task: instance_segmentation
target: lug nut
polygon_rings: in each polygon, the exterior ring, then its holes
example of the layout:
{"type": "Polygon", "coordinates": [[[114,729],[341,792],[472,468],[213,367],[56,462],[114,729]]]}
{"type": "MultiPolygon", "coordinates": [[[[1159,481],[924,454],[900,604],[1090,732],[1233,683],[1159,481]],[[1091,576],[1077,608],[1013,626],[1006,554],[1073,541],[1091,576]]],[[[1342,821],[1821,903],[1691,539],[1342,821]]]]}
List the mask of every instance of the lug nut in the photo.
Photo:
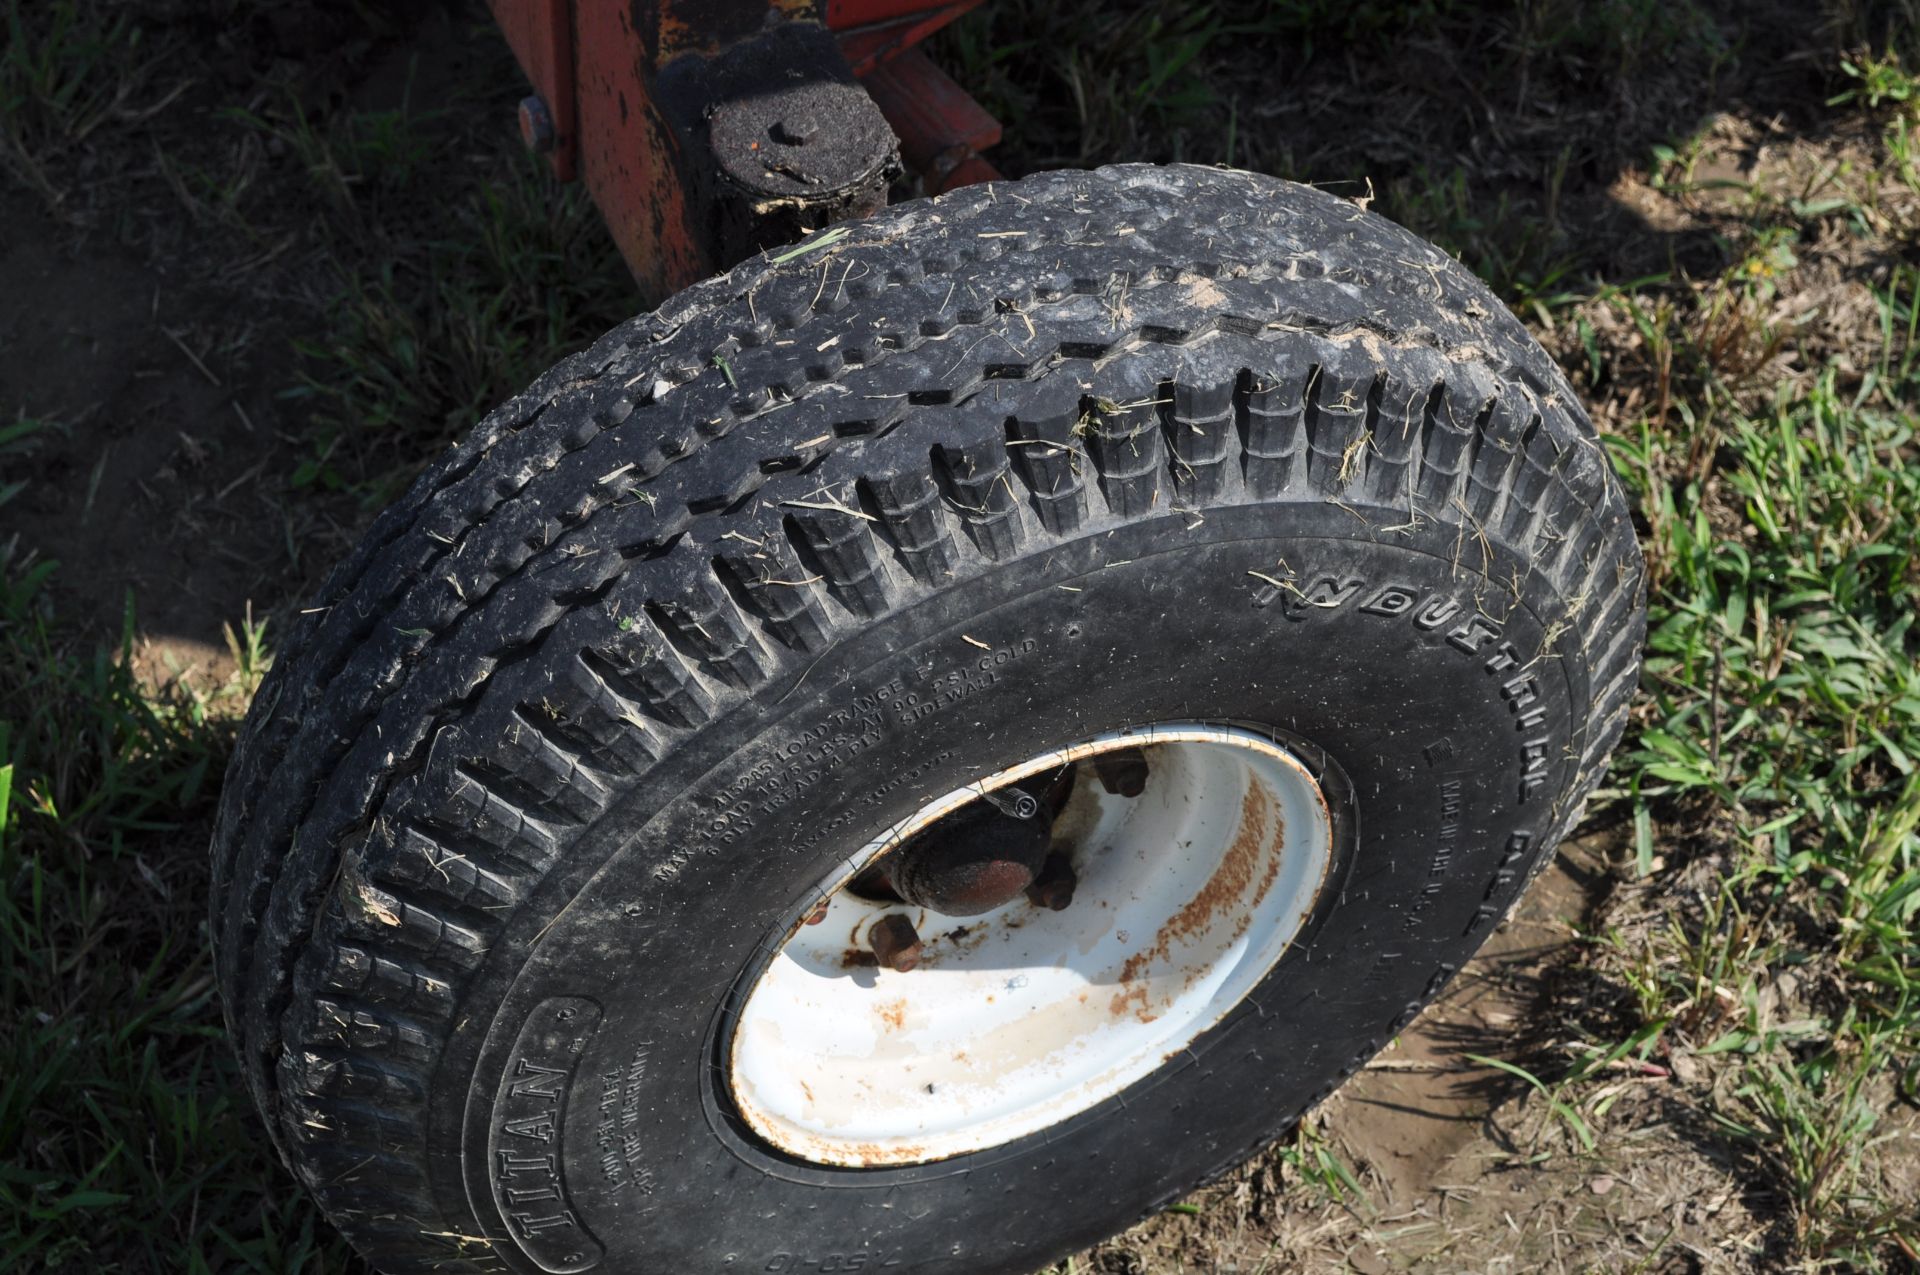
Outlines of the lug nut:
{"type": "Polygon", "coordinates": [[[904,914],[889,914],[873,924],[869,933],[869,940],[879,965],[903,973],[912,970],[918,964],[924,949],[924,945],[911,921],[904,914]]]}
{"type": "Polygon", "coordinates": [[[1143,750],[1136,748],[1128,748],[1097,754],[1091,759],[1097,778],[1107,793],[1129,799],[1139,797],[1144,790],[1150,772],[1143,750]]]}
{"type": "Polygon", "coordinates": [[[1077,877],[1067,856],[1057,853],[1049,854],[1035,880],[1025,891],[1026,897],[1036,906],[1055,911],[1062,911],[1071,904],[1077,883],[1077,877]]]}

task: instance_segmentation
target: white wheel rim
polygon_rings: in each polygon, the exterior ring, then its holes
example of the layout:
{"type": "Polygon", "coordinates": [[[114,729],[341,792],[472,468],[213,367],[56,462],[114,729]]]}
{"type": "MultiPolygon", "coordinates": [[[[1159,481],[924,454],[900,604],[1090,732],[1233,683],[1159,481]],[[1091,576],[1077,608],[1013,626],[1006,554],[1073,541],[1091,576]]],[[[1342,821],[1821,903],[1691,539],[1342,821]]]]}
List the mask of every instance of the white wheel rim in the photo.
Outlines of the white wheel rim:
{"type": "Polygon", "coordinates": [[[1000,1145],[1086,1112],[1146,1076],[1222,1020],[1270,973],[1310,915],[1328,876],[1333,838],[1327,802],[1314,775],[1284,747],[1248,731],[1198,723],[1106,736],[1031,759],[929,803],[864,846],[832,883],[824,921],[797,927],[751,988],[737,1019],[728,1059],[730,1090],[742,1118],[761,1138],[788,1154],[827,1165],[874,1166],[925,1163],[1000,1145]],[[989,791],[1106,751],[1145,747],[1150,764],[1145,790],[1132,799],[1110,795],[1084,769],[1056,823],[1054,845],[1072,844],[1079,880],[1073,904],[1055,913],[1019,899],[983,916],[952,918],[898,903],[877,903],[840,890],[860,869],[933,821],[989,791]],[[856,963],[875,920],[906,914],[927,945],[919,967],[905,973],[856,963]]]}

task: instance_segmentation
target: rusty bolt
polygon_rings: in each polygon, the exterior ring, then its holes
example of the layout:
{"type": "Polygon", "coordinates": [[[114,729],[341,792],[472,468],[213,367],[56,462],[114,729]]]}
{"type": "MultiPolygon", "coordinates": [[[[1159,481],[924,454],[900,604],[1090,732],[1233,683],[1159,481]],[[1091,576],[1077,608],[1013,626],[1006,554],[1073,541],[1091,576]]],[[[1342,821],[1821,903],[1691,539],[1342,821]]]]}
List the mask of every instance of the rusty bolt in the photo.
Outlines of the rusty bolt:
{"type": "Polygon", "coordinates": [[[1091,759],[1097,778],[1107,793],[1127,798],[1137,798],[1144,790],[1149,773],[1149,767],[1143,751],[1135,747],[1097,754],[1091,759]]]}
{"type": "Polygon", "coordinates": [[[816,925],[824,921],[829,910],[830,900],[823,899],[804,917],[804,925],[816,925]]]}
{"type": "Polygon", "coordinates": [[[546,153],[552,149],[555,141],[555,129],[551,112],[543,99],[537,96],[529,96],[522,99],[518,105],[518,120],[522,139],[527,148],[537,153],[546,153]]]}
{"type": "Polygon", "coordinates": [[[1035,880],[1025,891],[1026,897],[1036,906],[1055,911],[1062,911],[1071,904],[1078,879],[1069,860],[1064,854],[1054,853],[1048,855],[1035,880]]]}
{"type": "Polygon", "coordinates": [[[789,114],[776,121],[769,130],[774,140],[786,145],[798,146],[807,144],[818,132],[818,123],[811,115],[789,114]]]}
{"type": "Polygon", "coordinates": [[[884,967],[900,972],[910,971],[918,964],[924,949],[924,945],[911,921],[904,914],[889,914],[873,924],[869,933],[869,940],[879,964],[884,967]]]}

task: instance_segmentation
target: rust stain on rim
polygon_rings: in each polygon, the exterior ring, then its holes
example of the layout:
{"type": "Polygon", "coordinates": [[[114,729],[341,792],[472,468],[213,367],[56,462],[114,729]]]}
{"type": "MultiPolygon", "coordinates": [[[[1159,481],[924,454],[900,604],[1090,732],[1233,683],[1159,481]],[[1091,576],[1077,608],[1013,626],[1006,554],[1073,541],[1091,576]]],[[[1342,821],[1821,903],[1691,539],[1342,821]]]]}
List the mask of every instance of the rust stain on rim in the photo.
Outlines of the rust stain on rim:
{"type": "Polygon", "coordinates": [[[780,1149],[818,1163],[870,1167],[930,1162],[1001,1143],[1070,1117],[1147,1074],[1227,1015],[1279,960],[1312,910],[1331,872],[1331,813],[1314,772],[1273,739],[1237,728],[1195,725],[1121,733],[1045,754],[938,798],[874,839],[823,884],[833,921],[789,941],[793,950],[821,947],[813,966],[794,966],[785,949],[748,994],[730,1043],[729,1086],[749,1127],[780,1149]],[[871,862],[923,827],[999,787],[1106,752],[1142,747],[1159,756],[1145,792],[1133,797],[1082,784],[1094,806],[1074,826],[1088,891],[1060,914],[1022,899],[967,922],[907,908],[927,941],[923,964],[911,974],[875,967],[860,938],[878,910],[898,909],[843,890],[871,862]],[[811,1083],[796,1103],[779,1095],[807,1081],[811,1083]]]}
{"type": "MultiPolygon", "coordinates": [[[[1265,899],[1281,867],[1286,824],[1273,793],[1251,774],[1241,804],[1241,816],[1236,836],[1211,877],[1191,899],[1159,929],[1151,945],[1128,959],[1117,979],[1123,990],[1113,996],[1109,1011],[1116,1016],[1129,1013],[1146,1023],[1158,1016],[1150,1007],[1150,972],[1168,959],[1174,944],[1203,939],[1217,916],[1233,908],[1240,911],[1229,941],[1242,937],[1251,923],[1253,911],[1265,899]]],[[[1187,973],[1188,984],[1200,975],[1198,970],[1187,973]]]]}

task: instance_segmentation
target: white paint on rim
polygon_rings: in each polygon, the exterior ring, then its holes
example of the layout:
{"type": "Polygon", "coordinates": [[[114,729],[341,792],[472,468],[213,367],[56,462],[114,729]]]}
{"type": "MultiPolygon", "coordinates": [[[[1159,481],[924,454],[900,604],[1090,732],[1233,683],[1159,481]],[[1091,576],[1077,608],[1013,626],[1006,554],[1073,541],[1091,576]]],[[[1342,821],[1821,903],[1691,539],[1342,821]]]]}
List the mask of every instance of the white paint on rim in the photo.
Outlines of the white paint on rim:
{"type": "Polygon", "coordinates": [[[865,846],[835,883],[824,921],[798,927],[747,995],[730,1044],[729,1081],[736,1107],[757,1134],[787,1153],[830,1166],[922,1164],[1007,1143],[1089,1110],[1150,1073],[1225,1017],[1271,971],[1311,912],[1327,877],[1333,843],[1329,812],[1317,781],[1291,753],[1263,736],[1232,728],[1183,723],[1105,737],[1036,757],[930,803],[865,846]],[[1054,913],[1020,899],[982,917],[952,918],[900,904],[877,904],[839,889],[861,868],[912,833],[987,791],[1105,751],[1144,746],[1151,766],[1146,788],[1136,799],[1107,794],[1086,766],[1055,826],[1055,849],[1070,849],[1079,880],[1072,906],[1054,913]],[[905,974],[860,963],[873,921],[906,912],[927,944],[920,966],[905,974]]]}

